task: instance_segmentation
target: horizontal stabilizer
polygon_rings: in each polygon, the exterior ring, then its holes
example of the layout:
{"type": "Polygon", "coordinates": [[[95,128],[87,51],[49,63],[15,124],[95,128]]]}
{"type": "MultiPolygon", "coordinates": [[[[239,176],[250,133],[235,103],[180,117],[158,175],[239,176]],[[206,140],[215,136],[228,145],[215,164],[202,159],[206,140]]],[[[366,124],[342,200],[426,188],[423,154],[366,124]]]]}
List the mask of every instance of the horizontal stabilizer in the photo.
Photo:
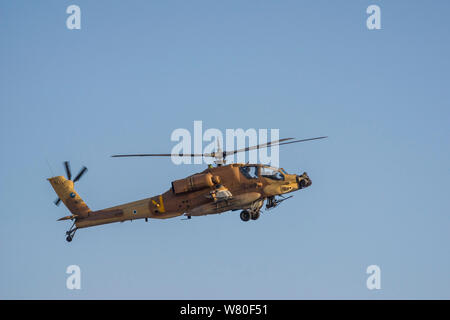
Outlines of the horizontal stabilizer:
{"type": "Polygon", "coordinates": [[[71,216],[66,216],[58,219],[57,221],[71,220],[76,218],[79,216],[77,215],[69,215],[71,216]]]}

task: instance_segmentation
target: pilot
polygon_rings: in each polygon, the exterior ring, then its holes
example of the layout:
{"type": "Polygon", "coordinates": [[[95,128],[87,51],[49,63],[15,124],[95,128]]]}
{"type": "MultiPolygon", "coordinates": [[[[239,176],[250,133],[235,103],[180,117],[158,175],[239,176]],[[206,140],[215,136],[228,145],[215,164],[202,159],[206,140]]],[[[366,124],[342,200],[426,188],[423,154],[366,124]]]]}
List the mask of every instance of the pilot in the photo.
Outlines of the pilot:
{"type": "Polygon", "coordinates": [[[250,173],[250,167],[248,166],[243,166],[242,168],[241,166],[241,171],[244,176],[249,179],[253,178],[252,177],[250,173]]]}

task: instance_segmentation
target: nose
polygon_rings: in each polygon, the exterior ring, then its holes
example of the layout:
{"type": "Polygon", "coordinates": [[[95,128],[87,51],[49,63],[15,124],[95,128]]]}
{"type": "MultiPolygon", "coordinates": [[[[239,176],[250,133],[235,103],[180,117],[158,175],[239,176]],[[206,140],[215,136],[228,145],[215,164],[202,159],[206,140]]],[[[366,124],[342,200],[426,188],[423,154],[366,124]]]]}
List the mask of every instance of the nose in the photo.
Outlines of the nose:
{"type": "Polygon", "coordinates": [[[299,189],[302,189],[310,186],[312,183],[311,179],[309,177],[305,171],[302,175],[298,175],[297,174],[296,179],[298,186],[299,189]]]}

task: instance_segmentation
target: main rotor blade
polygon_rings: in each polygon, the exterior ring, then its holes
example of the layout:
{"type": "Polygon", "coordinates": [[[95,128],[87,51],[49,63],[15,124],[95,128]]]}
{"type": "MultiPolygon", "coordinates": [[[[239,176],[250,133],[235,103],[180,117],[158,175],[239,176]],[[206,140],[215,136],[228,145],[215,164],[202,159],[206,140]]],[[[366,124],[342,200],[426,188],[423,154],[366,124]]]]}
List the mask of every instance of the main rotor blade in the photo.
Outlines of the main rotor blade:
{"type": "MultiPolygon", "coordinates": [[[[181,157],[216,157],[217,155],[219,155],[215,153],[199,154],[123,154],[113,155],[110,157],[149,157],[147,156],[163,157],[167,156],[168,157],[176,156],[181,157]]],[[[269,146],[273,144],[277,144],[281,142],[294,139],[295,138],[286,138],[274,141],[243,149],[224,152],[225,156],[239,152],[241,152],[255,149],[262,148],[269,146]]],[[[218,156],[222,157],[222,153],[218,156]]]]}
{"type": "MultiPolygon", "coordinates": [[[[328,138],[325,136],[319,137],[297,140],[286,142],[286,141],[295,139],[293,138],[286,138],[268,142],[254,146],[244,148],[236,150],[226,151],[222,153],[224,157],[241,152],[249,151],[251,150],[265,148],[272,146],[287,144],[307,141],[328,138]]],[[[113,155],[110,157],[151,157],[149,156],[158,157],[170,157],[174,156],[181,157],[215,157],[219,156],[221,159],[222,155],[216,154],[216,153],[198,154],[123,154],[113,155]]]]}
{"type": "Polygon", "coordinates": [[[65,160],[64,165],[68,181],[69,180],[71,180],[71,175],[70,164],[67,160],[66,162],[65,160]]]}
{"type": "Polygon", "coordinates": [[[74,183],[78,181],[84,174],[87,170],[87,168],[85,167],[83,167],[73,181],[74,183]]]}
{"type": "Polygon", "coordinates": [[[321,136],[323,137],[319,137],[304,139],[291,141],[278,144],[278,145],[282,145],[294,143],[309,141],[313,140],[317,140],[321,139],[328,138],[328,136],[321,136]]]}
{"type": "Polygon", "coordinates": [[[254,146],[249,147],[241,149],[229,151],[224,152],[225,156],[226,156],[238,153],[238,152],[242,152],[269,147],[273,145],[277,145],[285,141],[295,139],[293,138],[285,138],[283,139],[272,141],[254,146]]]}
{"type": "Polygon", "coordinates": [[[211,156],[211,154],[120,154],[118,155],[113,155],[110,157],[146,157],[150,156],[161,157],[170,157],[174,156],[183,157],[199,157],[206,156],[204,157],[211,156]]]}

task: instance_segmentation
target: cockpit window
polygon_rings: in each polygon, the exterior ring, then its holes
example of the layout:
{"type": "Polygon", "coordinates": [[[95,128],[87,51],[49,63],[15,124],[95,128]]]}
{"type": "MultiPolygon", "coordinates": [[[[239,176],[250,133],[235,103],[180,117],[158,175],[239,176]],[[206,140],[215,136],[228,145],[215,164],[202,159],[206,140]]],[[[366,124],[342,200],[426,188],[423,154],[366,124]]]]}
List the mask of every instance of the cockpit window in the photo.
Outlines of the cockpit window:
{"type": "Polygon", "coordinates": [[[279,171],[282,171],[275,168],[269,167],[262,167],[261,170],[261,176],[267,178],[269,178],[275,180],[284,180],[284,175],[279,171]]]}
{"type": "Polygon", "coordinates": [[[243,175],[248,179],[257,179],[258,177],[258,167],[254,166],[242,166],[244,167],[240,167],[240,170],[243,175]]]}

